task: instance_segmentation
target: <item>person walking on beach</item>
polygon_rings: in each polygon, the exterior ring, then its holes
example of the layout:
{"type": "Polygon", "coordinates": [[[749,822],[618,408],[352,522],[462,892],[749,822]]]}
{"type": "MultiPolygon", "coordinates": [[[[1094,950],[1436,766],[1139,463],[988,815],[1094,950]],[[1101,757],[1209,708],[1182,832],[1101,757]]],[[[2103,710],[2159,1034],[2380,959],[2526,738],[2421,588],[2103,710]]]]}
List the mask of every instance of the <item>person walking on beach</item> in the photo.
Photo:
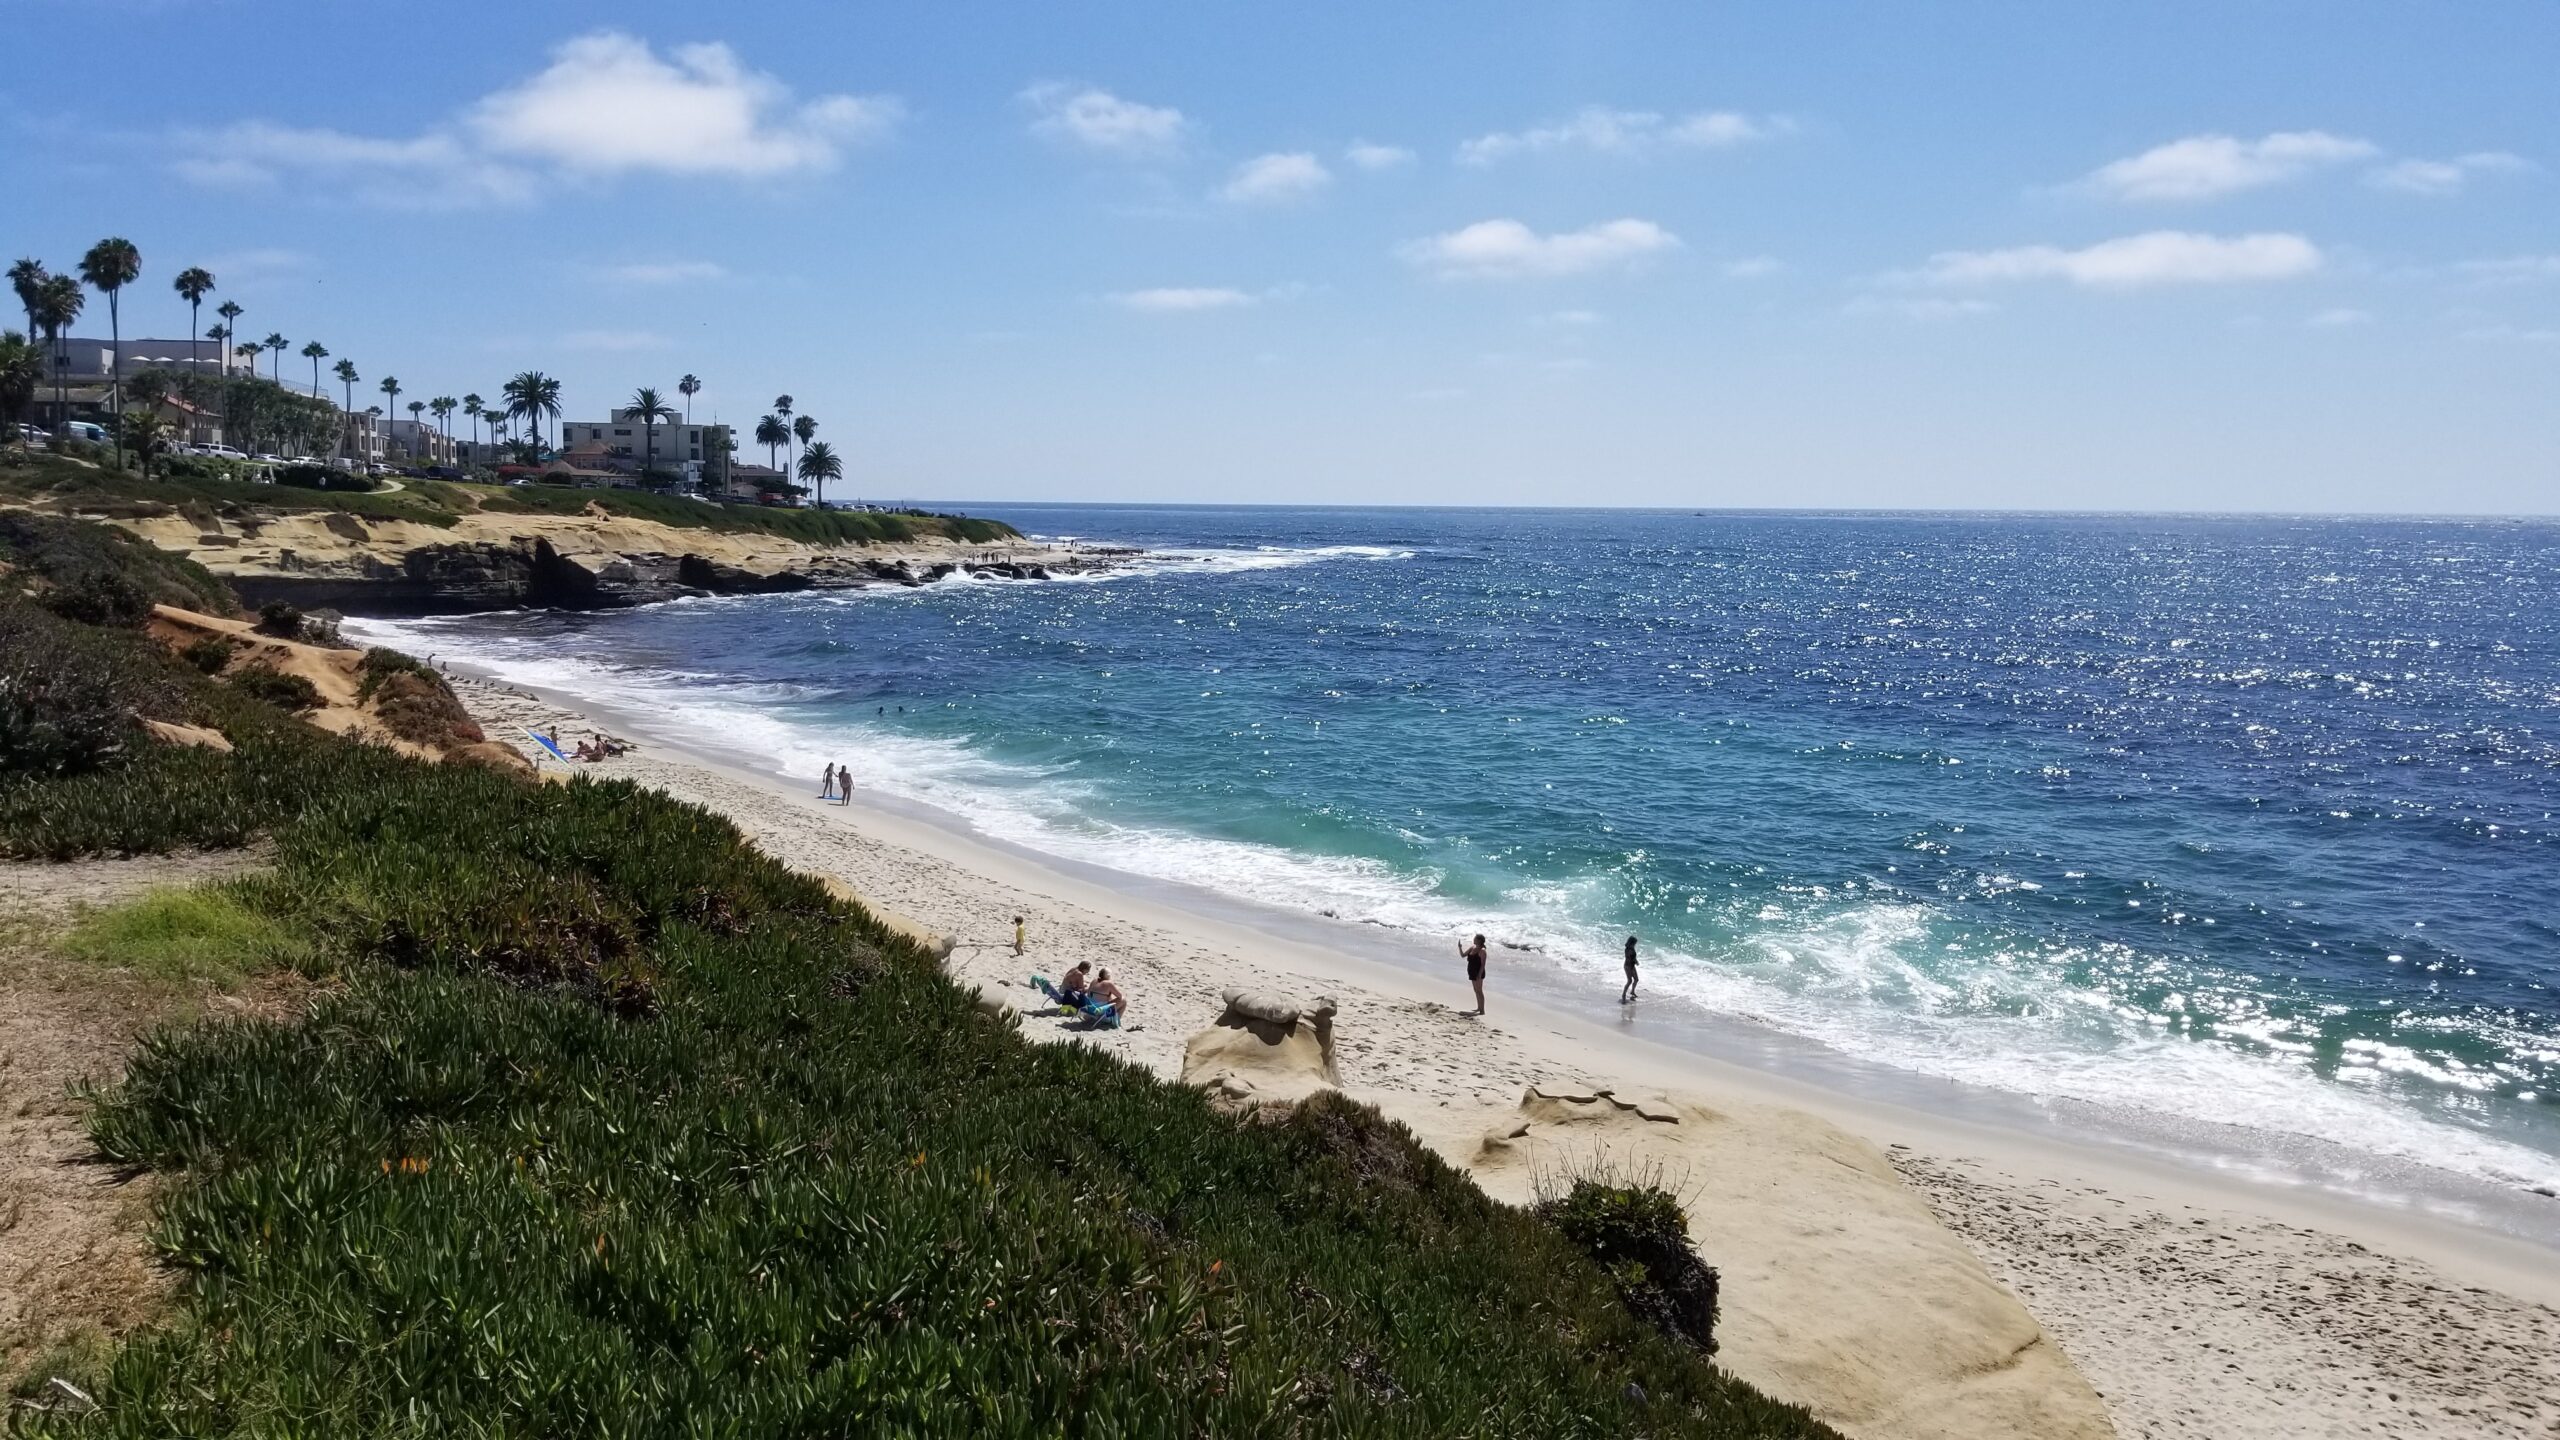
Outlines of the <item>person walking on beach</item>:
{"type": "Polygon", "coordinates": [[[1018,958],[1026,953],[1025,936],[1025,922],[1022,916],[1016,915],[1013,920],[1014,929],[1013,942],[1013,952],[1018,958]]]}
{"type": "Polygon", "coordinates": [[[1476,1004],[1474,1010],[1464,1013],[1481,1016],[1486,1012],[1484,985],[1487,972],[1487,940],[1480,932],[1474,936],[1472,943],[1462,945],[1459,952],[1466,962],[1467,977],[1473,990],[1476,1004]]]}
{"type": "Polygon", "coordinates": [[[837,768],[834,762],[828,762],[822,780],[822,787],[817,797],[823,800],[831,800],[834,796],[837,768]]]}
{"type": "Polygon", "coordinates": [[[1621,1004],[1631,1003],[1636,999],[1638,984],[1638,938],[1630,934],[1625,941],[1624,968],[1625,981],[1621,997],[1621,1004]]]}
{"type": "Polygon", "coordinates": [[[837,779],[837,804],[849,804],[851,796],[850,770],[838,762],[834,766],[837,779]]]}

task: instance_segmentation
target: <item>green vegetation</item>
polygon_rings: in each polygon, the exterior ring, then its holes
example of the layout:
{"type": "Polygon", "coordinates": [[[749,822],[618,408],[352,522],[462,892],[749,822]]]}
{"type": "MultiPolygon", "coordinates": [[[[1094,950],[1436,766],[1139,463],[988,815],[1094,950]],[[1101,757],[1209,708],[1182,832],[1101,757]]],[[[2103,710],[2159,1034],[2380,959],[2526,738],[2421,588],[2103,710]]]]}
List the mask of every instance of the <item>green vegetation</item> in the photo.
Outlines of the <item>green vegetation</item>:
{"type": "Polygon", "coordinates": [[[173,462],[166,478],[151,479],[46,457],[0,468],[0,500],[11,499],[101,518],[140,518],[186,512],[238,520],[259,511],[339,511],[372,520],[407,521],[448,528],[468,513],[578,515],[597,505],[610,514],[729,534],[767,534],[821,545],[899,542],[947,536],[969,544],[991,544],[1020,539],[1013,527],[994,520],[908,511],[822,511],[716,503],[649,492],[409,481],[401,491],[386,493],[246,482],[173,462]]]}
{"type": "MultiPolygon", "coordinates": [[[[135,632],[84,627],[26,607],[56,647],[90,654],[138,703],[221,717],[236,752],[145,745],[83,775],[0,773],[0,853],[58,855],[274,840],[273,873],[100,918],[87,943],[106,956],[182,950],[234,967],[289,963],[343,976],[297,1021],[208,1020],[148,1038],[91,1123],[107,1156],[165,1172],[157,1245],[186,1279],[177,1314],[95,1374],[96,1414],[22,1412],[30,1435],[163,1435],[1823,1436],[1817,1423],[1725,1376],[1622,1304],[1617,1281],[1554,1226],[1488,1199],[1395,1124],[1330,1094],[1277,1121],[1238,1119],[1095,1049],[1032,1044],[944,978],[927,956],[702,810],[619,781],[542,785],[486,769],[432,765],[319,734],[157,653],[135,632]]],[[[366,667],[378,688],[420,676],[388,658],[366,667]]]]}
{"type": "Polygon", "coordinates": [[[59,944],[64,953],[85,961],[119,966],[162,981],[210,981],[228,988],[254,973],[279,968],[308,968],[314,949],[299,933],[264,911],[258,882],[233,882],[153,892],[139,899],[84,917],[59,944]]]}
{"type": "Polygon", "coordinates": [[[285,672],[262,664],[252,663],[228,676],[228,682],[249,696],[283,710],[298,713],[318,708],[322,699],[312,682],[305,677],[285,672]]]}
{"type": "Polygon", "coordinates": [[[1645,1318],[1664,1334],[1682,1338],[1711,1354],[1719,1288],[1717,1274],[1700,1259],[1689,1242],[1687,1218],[1676,1196],[1663,1186],[1658,1175],[1627,1177],[1594,1174],[1575,1177],[1564,1194],[1542,1201],[1536,1213],[1593,1258],[1611,1278],[1630,1311],[1645,1318]]]}
{"type": "Polygon", "coordinates": [[[0,511],[0,566],[25,589],[28,579],[37,582],[33,589],[95,592],[98,600],[48,606],[90,623],[137,623],[156,602],[223,616],[238,615],[239,606],[228,586],[193,561],[168,553],[114,529],[53,516],[0,511]]]}

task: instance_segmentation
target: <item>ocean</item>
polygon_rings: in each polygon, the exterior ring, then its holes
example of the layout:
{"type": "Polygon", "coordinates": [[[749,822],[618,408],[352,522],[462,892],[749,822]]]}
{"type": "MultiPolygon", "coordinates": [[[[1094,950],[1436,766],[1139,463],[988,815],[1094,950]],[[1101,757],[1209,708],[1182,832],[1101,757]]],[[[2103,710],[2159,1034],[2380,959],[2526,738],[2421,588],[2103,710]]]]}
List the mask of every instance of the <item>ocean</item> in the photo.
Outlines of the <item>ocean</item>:
{"type": "Polygon", "coordinates": [[[1723,1017],[1892,1073],[2251,1136],[2508,1186],[2560,1185],[2560,523],[2516,521],[977,505],[1031,534],[1143,545],[1154,557],[1111,577],[685,601],[630,611],[367,622],[359,632],[634,715],[704,748],[807,777],[841,760],[864,791],[931,808],[1024,848],[1393,938],[1438,965],[1456,937],[1482,929],[1501,943],[1495,971],[1614,1001],[1623,936],[1642,936],[1646,1005],[1723,1017]]]}

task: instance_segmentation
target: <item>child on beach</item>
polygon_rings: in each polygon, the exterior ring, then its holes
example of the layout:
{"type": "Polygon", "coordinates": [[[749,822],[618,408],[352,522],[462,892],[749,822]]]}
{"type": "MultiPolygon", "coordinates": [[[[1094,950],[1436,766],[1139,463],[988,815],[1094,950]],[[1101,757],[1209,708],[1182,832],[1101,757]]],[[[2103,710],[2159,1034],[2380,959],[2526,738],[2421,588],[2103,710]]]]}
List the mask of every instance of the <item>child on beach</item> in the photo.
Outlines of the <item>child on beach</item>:
{"type": "Polygon", "coordinates": [[[1014,919],[1013,951],[1016,956],[1022,956],[1025,952],[1025,924],[1023,916],[1017,915],[1014,919]]]}
{"type": "Polygon", "coordinates": [[[1624,968],[1625,981],[1621,997],[1621,1004],[1633,1003],[1637,995],[1638,977],[1637,936],[1629,935],[1625,941],[1624,968]]]}
{"type": "Polygon", "coordinates": [[[1461,944],[1460,953],[1466,962],[1467,976],[1473,990],[1476,1004],[1473,1010],[1465,1013],[1481,1016],[1486,1010],[1484,983],[1487,972],[1487,940],[1480,932],[1474,936],[1471,944],[1461,944]]]}

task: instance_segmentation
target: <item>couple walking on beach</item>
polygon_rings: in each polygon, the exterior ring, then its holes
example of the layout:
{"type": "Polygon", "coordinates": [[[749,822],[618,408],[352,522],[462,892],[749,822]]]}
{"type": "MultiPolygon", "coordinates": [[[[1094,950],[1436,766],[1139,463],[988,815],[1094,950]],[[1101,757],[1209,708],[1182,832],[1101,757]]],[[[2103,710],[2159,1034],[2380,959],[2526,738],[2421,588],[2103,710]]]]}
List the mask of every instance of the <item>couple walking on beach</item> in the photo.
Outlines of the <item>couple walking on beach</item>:
{"type": "MultiPolygon", "coordinates": [[[[1473,1010],[1461,1013],[1480,1016],[1486,1013],[1484,985],[1488,970],[1487,936],[1478,932],[1469,943],[1462,943],[1458,950],[1466,965],[1467,977],[1474,993],[1475,1005],[1473,1010]]],[[[1636,1000],[1638,985],[1638,937],[1631,934],[1626,939],[1624,949],[1624,982],[1618,1003],[1629,1004],[1636,1000]]]]}

